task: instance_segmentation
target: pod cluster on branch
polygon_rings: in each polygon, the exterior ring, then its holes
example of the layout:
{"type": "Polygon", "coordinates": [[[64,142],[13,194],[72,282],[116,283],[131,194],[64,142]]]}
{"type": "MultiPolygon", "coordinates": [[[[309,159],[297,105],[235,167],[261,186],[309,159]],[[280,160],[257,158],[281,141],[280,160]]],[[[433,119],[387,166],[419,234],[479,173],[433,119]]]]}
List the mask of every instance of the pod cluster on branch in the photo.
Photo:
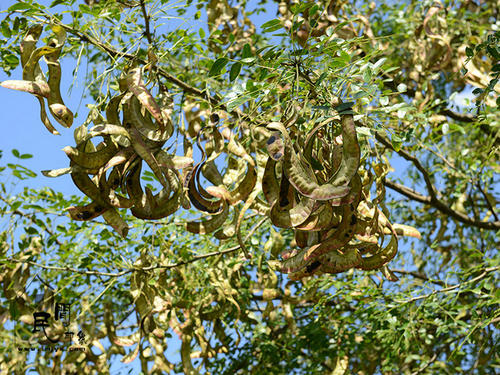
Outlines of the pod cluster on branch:
{"type": "MultiPolygon", "coordinates": [[[[296,123],[300,113],[291,105],[279,121],[269,123],[263,131],[266,137],[247,143],[228,127],[221,128],[218,114],[195,112],[187,100],[185,111],[188,127],[175,126],[172,121],[173,99],[162,85],[154,97],[145,81],[145,67],[126,67],[119,82],[119,92],[108,100],[103,114],[97,109],[90,112],[89,119],[74,131],[76,145],[64,147],[64,151],[70,160],[69,168],[43,171],[45,175],[53,178],[69,172],[74,183],[91,201],[88,205],[67,208],[73,220],[90,220],[100,216],[125,238],[129,227],[117,209],[129,209],[132,215],[140,219],[157,220],[173,215],[182,207],[186,209],[192,206],[205,215],[199,220],[186,222],[186,230],[196,234],[211,234],[221,241],[235,236],[243,251],[248,253],[240,231],[248,209],[268,217],[275,227],[294,230],[294,246],[282,252],[282,269],[292,280],[324,273],[338,273],[354,268],[369,270],[383,268],[390,279],[395,277],[384,266],[397,254],[397,235],[420,236],[414,228],[390,223],[377,205],[383,198],[382,172],[376,179],[379,195],[374,201],[370,201],[370,188],[374,180],[367,171],[361,168],[361,153],[351,109],[344,105],[338,116],[327,119],[308,131],[299,130],[296,123]],[[143,183],[142,175],[148,167],[162,187],[157,193],[143,183]],[[177,155],[164,145],[175,136],[183,136],[184,155],[177,155]],[[215,160],[222,155],[226,156],[227,166],[222,173],[215,160]],[[193,155],[194,144],[200,149],[201,158],[196,164],[193,155]],[[385,236],[391,237],[387,244],[383,243],[385,236]],[[204,179],[213,185],[204,187],[204,179]],[[96,144],[92,141],[99,138],[103,140],[96,144]]],[[[72,125],[74,115],[64,104],[60,94],[61,70],[58,59],[67,34],[60,26],[52,26],[54,36],[45,47],[35,48],[43,29],[38,24],[30,28],[21,45],[23,80],[2,82],[1,86],[32,93],[40,102],[42,122],[52,134],[58,133],[48,119],[45,109],[46,103],[53,117],[66,128],[72,125]],[[45,58],[48,68],[47,80],[38,63],[41,57],[45,58]]]]}

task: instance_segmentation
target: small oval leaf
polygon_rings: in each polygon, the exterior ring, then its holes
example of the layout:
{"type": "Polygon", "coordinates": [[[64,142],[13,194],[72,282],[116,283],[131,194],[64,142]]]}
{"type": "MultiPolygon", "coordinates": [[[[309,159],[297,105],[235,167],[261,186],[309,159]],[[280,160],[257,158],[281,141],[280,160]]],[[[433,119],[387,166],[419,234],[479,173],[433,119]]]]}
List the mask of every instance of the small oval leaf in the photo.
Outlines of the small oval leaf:
{"type": "Polygon", "coordinates": [[[209,74],[210,77],[214,76],[219,75],[222,70],[227,64],[229,60],[227,58],[223,57],[216,60],[213,64],[210,69],[209,74]]]}
{"type": "Polygon", "coordinates": [[[235,80],[239,75],[242,67],[242,64],[239,62],[237,62],[233,64],[230,71],[230,80],[231,82],[235,80]]]}

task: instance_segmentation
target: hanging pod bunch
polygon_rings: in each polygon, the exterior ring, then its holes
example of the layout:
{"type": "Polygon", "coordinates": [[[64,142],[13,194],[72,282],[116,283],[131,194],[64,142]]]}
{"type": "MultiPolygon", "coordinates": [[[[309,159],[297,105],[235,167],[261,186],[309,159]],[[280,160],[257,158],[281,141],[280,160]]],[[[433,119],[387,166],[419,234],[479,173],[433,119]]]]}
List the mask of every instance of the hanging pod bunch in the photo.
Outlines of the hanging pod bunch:
{"type": "MultiPolygon", "coordinates": [[[[339,121],[332,119],[322,122],[307,134],[300,132],[292,131],[296,119],[270,123],[267,128],[271,133],[266,145],[269,156],[263,172],[262,188],[263,194],[270,208],[269,216],[274,226],[294,229],[296,247],[282,251],[282,271],[289,274],[290,279],[298,279],[316,274],[342,272],[352,268],[358,268],[368,270],[382,268],[397,254],[397,232],[384,215],[365,198],[369,195],[369,188],[363,186],[363,182],[359,174],[360,160],[360,151],[354,119],[348,108],[340,113],[341,136],[328,138],[324,134],[331,134],[326,127],[330,127],[339,121]],[[386,246],[379,245],[379,240],[388,234],[392,238],[386,246]]],[[[412,228],[399,226],[399,234],[419,236],[418,232],[412,228]]]]}
{"type": "Polygon", "coordinates": [[[109,100],[106,106],[104,117],[95,107],[91,112],[87,121],[75,130],[76,147],[67,146],[63,150],[70,159],[70,168],[42,172],[47,176],[54,177],[70,172],[74,183],[92,202],[86,206],[68,208],[69,214],[75,220],[90,220],[101,215],[118,233],[125,237],[128,231],[128,226],[116,209],[122,208],[129,209],[135,217],[154,220],[164,218],[176,212],[180,206],[183,193],[183,185],[179,169],[186,168],[192,165],[193,159],[169,154],[163,147],[167,140],[172,136],[174,129],[169,115],[171,103],[167,92],[161,93],[165,103],[158,103],[146,87],[143,77],[143,69],[135,67],[126,71],[120,83],[121,92],[109,100]],[[144,164],[148,166],[161,185],[161,190],[155,195],[149,187],[142,188],[141,174],[145,167],[144,164]],[[91,141],[100,137],[103,139],[96,145],[91,141]]]}
{"type": "Polygon", "coordinates": [[[52,25],[50,30],[54,33],[49,39],[47,45],[37,48],[36,45],[42,33],[43,29],[42,25],[37,24],[30,27],[27,33],[23,39],[20,46],[21,56],[21,64],[23,71],[23,80],[7,80],[0,83],[0,86],[33,94],[39,102],[40,108],[40,117],[47,130],[53,134],[59,134],[49,119],[46,110],[46,104],[50,113],[58,123],[65,127],[71,127],[73,120],[73,113],[64,103],[60,93],[61,71],[59,60],[62,48],[66,40],[66,32],[60,25],[52,25]],[[40,67],[40,60],[43,57],[48,67],[47,78],[40,67]]]}

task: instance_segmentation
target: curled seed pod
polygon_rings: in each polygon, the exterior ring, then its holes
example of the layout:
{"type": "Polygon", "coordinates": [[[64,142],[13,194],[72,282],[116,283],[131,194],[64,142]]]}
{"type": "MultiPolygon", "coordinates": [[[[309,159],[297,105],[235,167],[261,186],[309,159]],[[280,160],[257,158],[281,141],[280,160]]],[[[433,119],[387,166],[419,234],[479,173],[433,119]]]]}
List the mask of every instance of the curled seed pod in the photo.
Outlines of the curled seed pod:
{"type": "Polygon", "coordinates": [[[106,143],[100,143],[104,146],[100,150],[93,152],[86,152],[82,151],[78,148],[76,148],[69,146],[64,147],[63,150],[66,154],[74,163],[83,168],[88,169],[98,169],[104,166],[118,151],[118,147],[115,143],[110,140],[106,143]]]}
{"type": "Polygon", "coordinates": [[[186,230],[192,233],[200,234],[204,234],[211,233],[218,229],[222,227],[228,216],[229,212],[229,207],[226,201],[224,200],[222,205],[222,209],[219,213],[212,215],[210,219],[206,220],[196,221],[191,221],[186,224],[186,230]]]}
{"type": "Polygon", "coordinates": [[[164,130],[165,126],[165,121],[163,118],[162,112],[158,104],[152,95],[146,87],[142,78],[142,68],[132,68],[128,73],[126,77],[126,82],[128,90],[134,94],[141,103],[159,123],[161,129],[164,130]]]}
{"type": "Polygon", "coordinates": [[[389,243],[386,247],[382,249],[378,252],[370,256],[366,257],[362,257],[362,261],[360,263],[357,267],[363,270],[371,270],[380,268],[386,264],[394,258],[397,253],[398,247],[397,236],[393,235],[389,243]]]}
{"type": "Polygon", "coordinates": [[[285,155],[283,159],[283,166],[290,181],[297,191],[307,197],[317,200],[326,200],[344,197],[349,191],[349,187],[342,185],[337,185],[330,183],[319,185],[313,171],[308,163],[303,163],[301,162],[293,149],[291,141],[285,128],[279,123],[272,123],[268,125],[268,129],[273,130],[277,130],[281,133],[285,140],[285,155]]]}
{"type": "Polygon", "coordinates": [[[48,100],[49,110],[56,120],[62,125],[69,128],[73,122],[73,113],[65,105],[61,96],[60,91],[61,76],[62,74],[60,64],[58,60],[61,52],[62,47],[66,39],[66,31],[60,26],[56,25],[51,28],[56,33],[57,39],[52,39],[50,44],[55,50],[44,55],[48,68],[48,83],[50,90],[48,100]]]}

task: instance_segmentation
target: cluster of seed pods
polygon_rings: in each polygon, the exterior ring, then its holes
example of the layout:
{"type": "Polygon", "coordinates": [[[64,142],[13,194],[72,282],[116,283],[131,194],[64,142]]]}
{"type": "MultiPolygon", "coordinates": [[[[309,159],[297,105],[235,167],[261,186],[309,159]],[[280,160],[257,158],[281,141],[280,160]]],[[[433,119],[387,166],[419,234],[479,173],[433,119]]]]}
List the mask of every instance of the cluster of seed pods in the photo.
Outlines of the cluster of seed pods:
{"type": "Polygon", "coordinates": [[[340,113],[341,136],[329,139],[323,136],[325,128],[334,126],[335,121],[329,120],[322,122],[307,134],[295,131],[294,117],[282,123],[270,123],[267,128],[273,132],[267,143],[269,158],[266,165],[262,185],[262,189],[270,208],[270,218],[275,226],[294,229],[296,248],[282,252],[282,271],[289,274],[290,279],[298,279],[315,274],[328,273],[338,273],[353,268],[368,270],[382,268],[397,254],[397,234],[418,236],[418,232],[407,226],[399,225],[393,226],[381,212],[370,202],[366,200],[361,178],[358,173],[360,162],[360,151],[353,116],[349,110],[340,113]],[[387,234],[392,238],[385,247],[379,246],[379,240],[387,234]]]}
{"type": "Polygon", "coordinates": [[[50,121],[47,115],[45,101],[47,101],[49,111],[56,121],[65,127],[70,127],[73,122],[73,113],[65,106],[60,93],[61,69],[59,61],[59,57],[66,38],[66,32],[62,27],[55,25],[52,28],[54,35],[45,46],[36,48],[36,45],[42,33],[43,28],[39,23],[31,27],[22,41],[20,46],[21,56],[21,63],[23,71],[23,80],[9,80],[5,81],[0,84],[3,87],[31,93],[36,97],[40,105],[40,117],[42,122],[49,131],[53,134],[59,134],[50,121]],[[39,62],[42,57],[44,58],[48,68],[48,78],[46,78],[40,66],[39,62]]]}
{"type": "MultiPolygon", "coordinates": [[[[253,142],[250,153],[231,129],[218,127],[218,116],[213,114],[196,126],[198,119],[191,119],[188,129],[176,129],[171,120],[173,102],[167,91],[161,85],[156,99],[144,83],[144,67],[128,67],[119,82],[120,92],[107,102],[104,115],[95,110],[86,122],[75,130],[76,147],[65,146],[64,151],[70,160],[70,167],[42,172],[52,178],[69,172],[74,183],[91,201],[88,205],[67,208],[73,220],[90,220],[100,216],[125,238],[129,227],[117,209],[128,209],[137,219],[158,220],[174,214],[182,207],[187,209],[192,206],[206,215],[201,220],[186,222],[186,231],[198,234],[211,234],[221,240],[236,236],[243,251],[247,253],[241,233],[245,212],[250,209],[267,216],[276,227],[294,229],[296,247],[282,253],[282,270],[292,279],[324,273],[338,273],[353,268],[368,270],[384,267],[397,253],[397,234],[419,236],[418,232],[411,227],[394,225],[367,199],[366,188],[359,174],[360,150],[353,118],[350,110],[339,113],[340,119],[328,119],[307,132],[296,131],[297,112],[267,125],[267,139],[253,142]],[[184,155],[170,154],[165,146],[176,130],[184,135],[184,155]],[[161,185],[161,189],[156,195],[148,186],[143,187],[141,177],[147,165],[161,185]],[[324,137],[325,129],[332,128],[340,122],[341,135],[337,137],[324,137]],[[227,166],[223,175],[214,160],[223,154],[227,155],[227,166]],[[192,146],[195,142],[201,153],[201,160],[194,164],[192,146]],[[378,244],[386,234],[392,237],[386,246],[378,244]],[[202,179],[210,182],[213,186],[202,187],[202,179]],[[99,137],[103,140],[96,144],[91,141],[99,137]],[[251,154],[257,155],[257,164],[251,154]],[[229,222],[230,210],[234,215],[229,222]]],[[[55,35],[46,46],[36,49],[36,43],[42,31],[41,26],[32,26],[22,42],[23,81],[3,81],[2,86],[31,93],[40,101],[41,119],[50,132],[56,133],[45,112],[45,99],[54,118],[64,126],[71,127],[73,115],[63,102],[59,90],[61,71],[58,58],[66,36],[64,30],[56,25],[52,29],[55,35]],[[38,61],[43,56],[48,64],[48,81],[43,76],[38,61]]]]}

